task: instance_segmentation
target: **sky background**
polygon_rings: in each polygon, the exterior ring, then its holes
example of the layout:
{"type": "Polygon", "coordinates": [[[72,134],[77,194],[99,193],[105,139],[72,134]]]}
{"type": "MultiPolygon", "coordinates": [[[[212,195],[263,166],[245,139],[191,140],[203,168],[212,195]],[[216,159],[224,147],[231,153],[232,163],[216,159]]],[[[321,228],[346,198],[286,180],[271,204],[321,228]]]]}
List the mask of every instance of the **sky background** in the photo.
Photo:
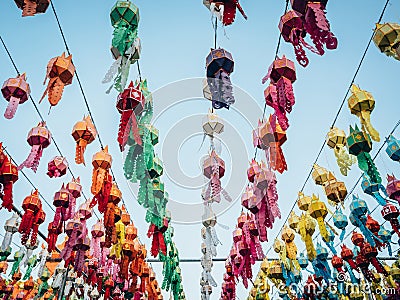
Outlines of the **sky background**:
{"type": "MultiPolygon", "coordinates": [[[[265,250],[269,249],[301,188],[344,96],[384,4],[384,0],[329,1],[327,12],[331,27],[339,42],[337,50],[328,51],[322,58],[306,51],[311,63],[304,69],[296,63],[297,79],[294,88],[296,103],[289,119],[288,141],[282,146],[290,170],[278,176],[279,203],[283,217],[269,233],[270,240],[262,245],[265,250]]],[[[224,187],[234,180],[245,181],[247,162],[253,155],[251,132],[264,105],[262,79],[273,59],[279,34],[278,25],[286,1],[243,1],[241,3],[248,16],[247,22],[238,14],[234,25],[218,30],[218,45],[230,51],[235,59],[235,69],[230,79],[238,88],[235,109],[220,111],[219,115],[229,124],[221,138],[224,144],[221,155],[227,163],[227,174],[223,181],[224,187]],[[242,113],[254,100],[259,108],[242,113]],[[241,157],[231,160],[238,147],[241,157]]],[[[104,144],[108,144],[113,158],[113,169],[132,218],[138,228],[141,241],[149,245],[151,241],[146,237],[147,225],[144,221],[145,210],[139,206],[133,196],[136,187],[129,187],[123,176],[123,159],[116,140],[120,115],[115,108],[116,92],[104,93],[108,87],[100,82],[113,61],[109,50],[112,37],[109,13],[114,1],[65,1],[53,0],[98,129],[104,144]]],[[[139,0],[134,2],[140,10],[139,36],[142,42],[141,72],[148,80],[150,90],[155,92],[154,100],[155,110],[159,109],[166,86],[183,79],[201,77],[205,75],[205,58],[214,42],[211,14],[199,1],[162,1],[152,2],[139,0]]],[[[46,87],[42,85],[48,61],[65,50],[53,13],[50,8],[46,14],[23,18],[13,1],[0,1],[0,32],[21,72],[26,72],[36,104],[46,87]]],[[[201,120],[198,116],[206,114],[211,103],[203,99],[172,106],[154,122],[160,133],[160,143],[156,148],[165,162],[166,175],[163,179],[173,202],[191,204],[196,211],[200,202],[200,188],[187,189],[173,179],[178,166],[188,178],[200,176],[200,160],[207,152],[208,140],[201,148],[202,136],[198,134],[176,142],[177,152],[163,151],[167,141],[174,144],[175,134],[168,135],[173,127],[187,117],[193,116],[191,125],[201,130],[201,120]],[[180,165],[169,163],[169,155],[175,155],[180,165]]],[[[374,143],[372,156],[399,119],[400,108],[398,100],[398,61],[382,55],[372,43],[355,83],[373,94],[376,100],[376,106],[371,118],[372,123],[381,135],[381,143],[374,143]]],[[[101,148],[97,140],[89,145],[85,155],[88,167],[74,164],[75,143],[71,136],[72,127],[87,111],[75,77],[71,86],[66,86],[61,102],[48,114],[49,103],[45,99],[39,108],[62,152],[68,159],[73,173],[81,177],[85,194],[90,197],[91,171],[91,156],[101,148]]],[[[27,157],[30,148],[26,141],[27,132],[39,122],[39,117],[30,101],[19,107],[13,120],[0,119],[0,140],[19,164],[27,157]]],[[[71,179],[69,174],[59,179],[49,179],[46,174],[48,160],[59,154],[53,144],[45,150],[37,174],[28,169],[24,171],[51,205],[53,196],[63,183],[71,179]]],[[[175,231],[174,239],[182,258],[200,258],[200,223],[190,224],[173,224],[175,231]]],[[[222,244],[218,248],[218,257],[227,257],[232,243],[232,232],[241,209],[240,201],[235,201],[225,213],[218,216],[218,222],[230,229],[216,228],[222,244]]],[[[200,263],[185,263],[181,265],[186,299],[200,299],[199,281],[201,270],[200,263]]],[[[333,171],[351,189],[361,173],[355,165],[345,178],[339,172],[332,150],[325,147],[317,163],[333,171]]],[[[391,161],[383,150],[375,162],[384,178],[387,172],[400,176],[399,164],[391,161]]],[[[22,174],[14,189],[14,203],[18,208],[32,189],[22,174]]],[[[0,46],[0,81],[15,76],[15,71],[4,49],[0,46]]],[[[348,132],[349,124],[355,124],[359,120],[348,111],[347,102],[341,112],[336,125],[348,132]]],[[[391,0],[382,21],[400,22],[400,2],[391,0]]],[[[224,263],[215,263],[212,274],[220,286],[213,289],[212,299],[218,299],[224,270],[224,263]]],[[[282,42],[279,54],[295,60],[292,45],[282,42]]],[[[317,193],[324,199],[322,189],[309,180],[304,190],[306,194],[317,193]]],[[[40,229],[47,234],[47,224],[55,215],[44,202],[47,219],[40,229]]],[[[354,190],[367,201],[371,210],[377,203],[358,187],[354,190]]],[[[242,300],[249,294],[239,283],[237,297],[242,300]]],[[[161,264],[153,263],[159,282],[162,283],[161,264]]],[[[130,77],[133,81],[137,78],[137,67],[132,65],[130,77]]],[[[0,220],[7,220],[11,214],[1,209],[0,220]]],[[[7,101],[0,101],[1,114],[6,109],[7,101]]],[[[226,189],[236,197],[238,186],[226,189]]],[[[372,216],[381,221],[379,208],[372,216]]],[[[304,251],[304,246],[297,237],[299,251],[304,251]]],[[[258,271],[259,263],[252,268],[255,275],[258,271]]],[[[201,85],[195,94],[201,95],[201,85]]],[[[259,158],[264,157],[259,150],[259,158]]],[[[180,212],[172,210],[173,215],[180,212]]]]}

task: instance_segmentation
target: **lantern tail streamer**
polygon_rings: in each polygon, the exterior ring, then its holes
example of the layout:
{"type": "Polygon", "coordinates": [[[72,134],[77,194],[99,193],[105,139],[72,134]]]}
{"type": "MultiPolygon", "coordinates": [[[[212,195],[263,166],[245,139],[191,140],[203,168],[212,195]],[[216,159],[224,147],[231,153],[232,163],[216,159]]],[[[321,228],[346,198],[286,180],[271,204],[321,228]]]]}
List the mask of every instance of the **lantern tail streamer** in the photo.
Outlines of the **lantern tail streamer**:
{"type": "Polygon", "coordinates": [[[13,96],[10,97],[9,103],[4,114],[4,117],[7,119],[12,119],[15,115],[16,111],[18,107],[19,102],[20,104],[20,99],[17,98],[13,96]]]}
{"type": "Polygon", "coordinates": [[[281,147],[279,142],[271,142],[270,145],[269,157],[270,163],[272,169],[277,171],[282,174],[286,169],[287,171],[287,166],[285,158],[281,147]]]}
{"type": "MultiPolygon", "coordinates": [[[[285,77],[282,77],[278,80],[277,85],[277,89],[279,102],[279,106],[283,108],[286,112],[290,113],[295,103],[295,99],[293,90],[292,83],[289,79],[285,77]]],[[[286,129],[281,128],[284,130],[286,129]]]]}
{"type": "Polygon", "coordinates": [[[362,127],[363,132],[367,131],[372,139],[377,142],[380,142],[380,137],[379,133],[372,125],[370,119],[370,111],[366,111],[362,110],[361,113],[360,120],[362,127]]]}
{"type": "Polygon", "coordinates": [[[54,106],[58,104],[58,103],[61,99],[65,85],[64,84],[59,77],[55,77],[55,78],[50,79],[49,83],[48,94],[48,99],[52,107],[53,106],[54,106]]]}
{"type": "Polygon", "coordinates": [[[334,149],[334,153],[337,160],[337,163],[339,167],[342,174],[342,175],[347,176],[348,171],[350,170],[352,165],[356,162],[356,158],[353,156],[348,154],[345,149],[344,147],[335,147],[334,149]]]}
{"type": "Polygon", "coordinates": [[[1,197],[0,198],[2,198],[2,207],[6,208],[10,213],[13,207],[13,194],[12,196],[13,183],[12,181],[8,181],[8,182],[3,183],[3,196],[1,197]]]}
{"type": "Polygon", "coordinates": [[[376,183],[380,184],[382,181],[381,177],[378,170],[377,170],[376,166],[369,153],[367,152],[361,152],[357,157],[358,161],[358,165],[361,170],[366,172],[370,179],[372,183],[376,183]]]}
{"type": "Polygon", "coordinates": [[[18,170],[22,170],[24,167],[29,168],[30,168],[36,173],[40,160],[42,156],[43,150],[41,146],[39,145],[33,145],[30,153],[26,160],[19,166],[18,165],[18,170]]]}

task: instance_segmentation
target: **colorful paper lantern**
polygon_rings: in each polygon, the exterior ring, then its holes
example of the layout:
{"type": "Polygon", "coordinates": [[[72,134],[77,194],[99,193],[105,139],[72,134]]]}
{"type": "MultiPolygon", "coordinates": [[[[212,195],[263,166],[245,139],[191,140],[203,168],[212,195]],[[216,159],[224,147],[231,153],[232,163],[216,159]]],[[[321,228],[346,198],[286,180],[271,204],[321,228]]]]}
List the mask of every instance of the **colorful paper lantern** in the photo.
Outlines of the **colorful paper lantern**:
{"type": "Polygon", "coordinates": [[[48,85],[39,102],[40,103],[47,95],[51,107],[57,105],[61,98],[63,93],[64,87],[71,84],[75,73],[75,67],[72,62],[72,54],[66,57],[64,51],[61,56],[58,56],[50,60],[47,66],[47,72],[44,83],[45,85],[48,78],[49,80],[48,85]]]}
{"type": "Polygon", "coordinates": [[[391,159],[395,161],[400,161],[400,140],[397,140],[393,135],[389,135],[389,136],[386,142],[387,142],[388,145],[386,149],[386,152],[391,159]]]}
{"type": "Polygon", "coordinates": [[[60,177],[66,174],[68,167],[68,163],[65,157],[59,156],[55,156],[48,164],[48,170],[47,174],[50,178],[57,177],[55,178],[60,177]]]}
{"type": "Polygon", "coordinates": [[[120,146],[121,151],[123,151],[128,141],[128,137],[131,131],[133,135],[135,141],[138,145],[142,145],[142,142],[139,133],[137,122],[137,117],[142,113],[145,103],[145,99],[140,89],[139,85],[134,86],[133,82],[131,81],[128,87],[119,94],[116,106],[121,116],[118,135],[118,142],[120,146]]]}
{"type": "Polygon", "coordinates": [[[9,119],[13,118],[16,112],[18,105],[23,103],[27,101],[30,95],[30,87],[26,80],[26,74],[24,73],[21,75],[19,75],[15,78],[10,78],[4,82],[1,91],[4,97],[9,103],[4,114],[5,118],[9,119]]]}
{"type": "Polygon", "coordinates": [[[379,173],[369,153],[372,149],[372,143],[369,135],[363,131],[360,131],[357,125],[354,128],[350,125],[350,133],[347,139],[347,144],[349,151],[349,153],[356,156],[358,161],[358,165],[361,170],[367,173],[372,183],[381,183],[381,178],[379,173]]]}
{"type": "Polygon", "coordinates": [[[370,121],[370,114],[374,109],[375,105],[375,101],[371,93],[361,89],[354,84],[352,84],[351,91],[351,95],[348,99],[348,105],[351,113],[359,117],[364,133],[368,133],[373,140],[379,142],[380,140],[379,132],[373,127],[370,121]]]}
{"type": "Polygon", "coordinates": [[[50,0],[14,0],[18,7],[18,8],[22,10],[22,16],[24,17],[29,16],[33,16],[37,13],[45,13],[50,3],[50,0]]]}
{"type": "Polygon", "coordinates": [[[50,131],[46,127],[46,122],[39,122],[38,126],[31,129],[28,134],[27,141],[32,148],[30,153],[26,160],[18,167],[18,171],[25,167],[30,168],[35,172],[36,172],[44,149],[50,145],[51,141],[51,135],[50,131]]]}
{"type": "Polygon", "coordinates": [[[274,109],[273,117],[277,120],[282,130],[286,131],[289,126],[288,117],[287,119],[286,113],[290,113],[295,103],[295,99],[292,85],[296,80],[296,72],[294,63],[283,55],[282,58],[277,57],[269,68],[268,73],[262,80],[263,85],[270,78],[270,83],[264,93],[266,104],[274,109]]]}
{"type": "Polygon", "coordinates": [[[216,109],[226,108],[229,109],[230,105],[234,105],[235,101],[233,94],[233,87],[230,79],[230,75],[233,71],[234,67],[234,62],[231,53],[221,48],[216,49],[212,49],[206,59],[206,66],[207,82],[210,90],[210,94],[213,108],[216,109]]]}
{"type": "Polygon", "coordinates": [[[2,207],[4,207],[9,211],[11,211],[13,207],[13,185],[18,179],[18,170],[17,166],[13,164],[13,163],[8,156],[4,155],[1,143],[0,144],[0,156],[4,157],[4,159],[0,159],[0,183],[2,186],[2,193],[0,193],[0,197],[2,200],[2,207]]]}
{"type": "Polygon", "coordinates": [[[72,135],[76,143],[76,147],[75,162],[78,164],[85,164],[84,155],[85,150],[87,145],[93,142],[97,136],[97,132],[92,120],[90,116],[88,116],[83,118],[83,120],[76,123],[73,128],[72,135]]]}
{"type": "Polygon", "coordinates": [[[387,181],[386,192],[390,199],[397,200],[400,204],[400,179],[397,179],[393,174],[391,175],[388,174],[387,177],[387,181]]]}
{"type": "Polygon", "coordinates": [[[234,22],[236,14],[236,9],[238,9],[242,16],[247,20],[247,17],[238,0],[204,0],[203,3],[225,26],[231,25],[234,22]]]}
{"type": "Polygon", "coordinates": [[[395,59],[400,60],[399,37],[400,39],[400,25],[396,23],[387,23],[381,24],[377,23],[373,39],[374,43],[378,47],[380,51],[388,56],[394,57],[395,59]]]}

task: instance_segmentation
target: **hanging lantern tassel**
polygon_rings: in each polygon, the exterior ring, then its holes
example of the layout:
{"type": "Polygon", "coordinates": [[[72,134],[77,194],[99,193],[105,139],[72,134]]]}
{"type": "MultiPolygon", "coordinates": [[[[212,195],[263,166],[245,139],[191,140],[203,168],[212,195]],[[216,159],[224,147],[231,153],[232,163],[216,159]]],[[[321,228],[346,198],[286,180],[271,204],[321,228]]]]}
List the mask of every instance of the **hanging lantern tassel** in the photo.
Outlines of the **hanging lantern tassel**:
{"type": "Polygon", "coordinates": [[[42,156],[43,150],[49,146],[51,142],[51,135],[50,131],[46,127],[46,122],[39,122],[38,126],[31,129],[28,134],[27,143],[32,147],[30,153],[28,157],[18,168],[19,171],[25,167],[30,168],[36,173],[41,158],[42,156]]]}
{"type": "Polygon", "coordinates": [[[347,143],[350,154],[357,156],[358,163],[359,167],[362,171],[365,171],[371,180],[372,183],[381,183],[382,179],[369,153],[372,149],[372,143],[370,137],[366,132],[360,131],[357,124],[354,129],[350,125],[350,134],[347,138],[347,143]]]}
{"type": "Polygon", "coordinates": [[[166,256],[167,251],[165,242],[163,234],[157,226],[153,224],[151,224],[148,231],[147,236],[150,237],[148,238],[153,237],[151,251],[151,253],[153,257],[157,257],[158,254],[161,253],[166,256]]]}
{"type": "Polygon", "coordinates": [[[347,174],[353,164],[356,163],[356,157],[348,154],[345,148],[346,144],[347,144],[346,139],[346,135],[344,131],[333,126],[327,134],[326,143],[329,148],[333,149],[340,171],[342,175],[347,176],[347,174]]]}
{"type": "Polygon", "coordinates": [[[128,87],[123,92],[119,94],[116,107],[121,114],[121,117],[118,135],[118,142],[120,146],[121,151],[123,151],[128,141],[128,137],[132,129],[133,136],[135,141],[137,145],[142,145],[142,141],[140,136],[138,127],[137,122],[137,116],[141,114],[143,110],[145,103],[145,98],[140,90],[140,86],[138,85],[135,87],[132,81],[131,81],[128,87]]]}
{"type": "Polygon", "coordinates": [[[305,19],[305,27],[306,31],[310,34],[311,38],[315,45],[321,55],[324,53],[323,45],[325,44],[327,49],[333,50],[337,48],[338,40],[330,30],[330,26],[329,22],[326,17],[325,9],[325,5],[321,2],[308,2],[307,5],[305,19]]]}
{"type": "Polygon", "coordinates": [[[57,105],[61,99],[63,92],[65,86],[71,84],[75,71],[75,67],[72,62],[72,55],[65,57],[65,51],[62,55],[51,59],[47,66],[47,72],[44,83],[45,85],[48,78],[49,80],[48,85],[39,102],[40,104],[47,94],[50,105],[53,106],[57,105]]]}

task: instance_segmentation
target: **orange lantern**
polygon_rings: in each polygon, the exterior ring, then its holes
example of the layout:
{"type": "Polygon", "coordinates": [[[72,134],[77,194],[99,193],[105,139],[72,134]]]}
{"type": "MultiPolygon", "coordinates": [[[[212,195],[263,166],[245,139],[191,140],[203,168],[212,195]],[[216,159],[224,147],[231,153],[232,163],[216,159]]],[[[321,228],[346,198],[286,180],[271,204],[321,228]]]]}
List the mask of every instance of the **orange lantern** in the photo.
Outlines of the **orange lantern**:
{"type": "MultiPolygon", "coordinates": [[[[32,231],[35,224],[38,220],[39,212],[42,211],[42,204],[39,198],[38,190],[35,190],[32,194],[26,197],[23,202],[22,207],[25,211],[22,218],[18,231],[22,234],[21,243],[25,245],[32,231]]],[[[31,244],[34,245],[36,240],[32,243],[32,238],[31,240],[31,244]]],[[[43,218],[44,211],[41,216],[43,218]]],[[[38,229],[38,227],[35,226],[35,229],[38,229]]],[[[36,233],[35,235],[37,235],[37,231],[36,233]]],[[[33,239],[33,233],[32,236],[33,239]]]]}
{"type": "Polygon", "coordinates": [[[85,164],[84,155],[85,150],[87,145],[93,142],[97,136],[97,132],[95,127],[90,116],[88,116],[83,118],[83,120],[76,123],[73,128],[72,135],[76,143],[76,147],[75,162],[78,164],[85,164]]]}
{"type": "Polygon", "coordinates": [[[49,79],[48,85],[39,102],[40,104],[47,94],[48,95],[48,99],[51,106],[56,106],[61,99],[64,87],[65,86],[71,84],[75,72],[75,68],[72,62],[72,54],[65,58],[65,53],[62,53],[62,55],[51,59],[47,66],[47,72],[44,83],[49,79]]]}
{"type": "MultiPolygon", "coordinates": [[[[0,197],[3,201],[2,206],[11,211],[13,207],[13,197],[12,193],[13,185],[18,179],[18,172],[17,165],[16,167],[6,155],[2,163],[0,162],[0,183],[3,189],[3,193],[0,193],[0,197]]],[[[0,143],[0,152],[2,152],[2,147],[0,143]]]]}
{"type": "Polygon", "coordinates": [[[22,16],[24,17],[29,16],[33,16],[37,13],[45,13],[50,3],[50,0],[14,0],[18,7],[18,8],[22,10],[22,16]]]}

